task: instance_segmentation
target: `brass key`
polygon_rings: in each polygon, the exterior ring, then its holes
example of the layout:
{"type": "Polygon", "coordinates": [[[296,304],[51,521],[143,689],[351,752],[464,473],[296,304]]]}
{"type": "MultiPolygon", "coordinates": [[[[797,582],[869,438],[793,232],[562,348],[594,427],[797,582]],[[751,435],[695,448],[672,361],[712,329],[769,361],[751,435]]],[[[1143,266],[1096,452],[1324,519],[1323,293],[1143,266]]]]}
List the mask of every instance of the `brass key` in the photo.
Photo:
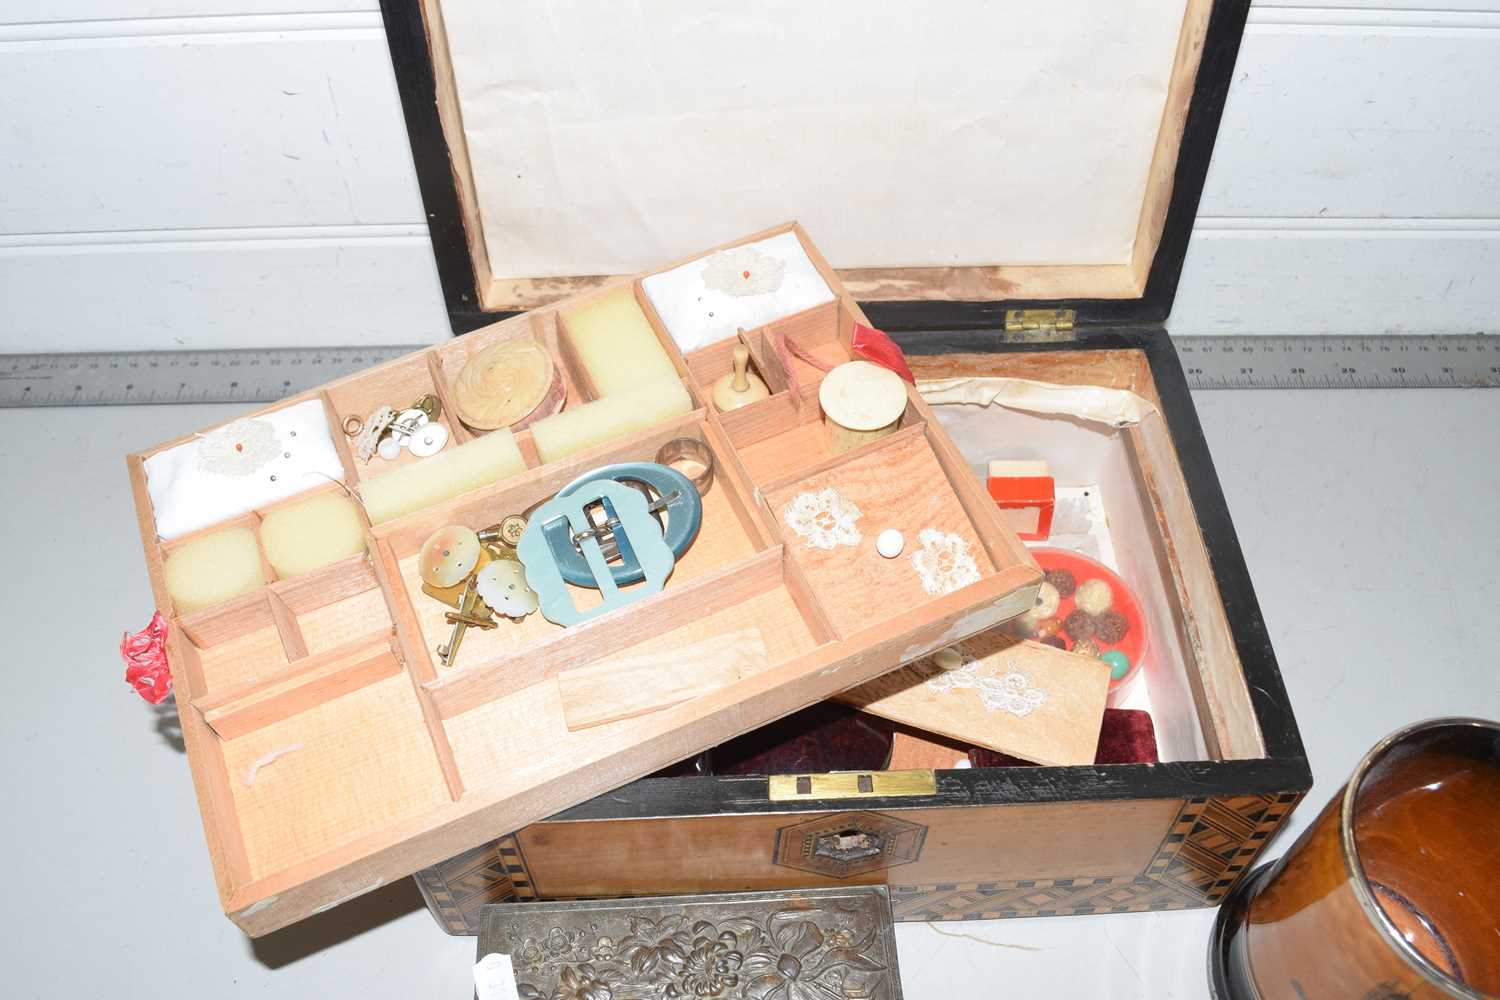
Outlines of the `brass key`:
{"type": "Polygon", "coordinates": [[[478,604],[477,585],[477,576],[471,574],[468,578],[459,600],[459,615],[464,616],[454,623],[454,628],[448,644],[437,647],[437,652],[443,665],[451,667],[458,651],[465,630],[470,627],[470,623],[462,618],[478,617],[475,613],[478,604]]]}

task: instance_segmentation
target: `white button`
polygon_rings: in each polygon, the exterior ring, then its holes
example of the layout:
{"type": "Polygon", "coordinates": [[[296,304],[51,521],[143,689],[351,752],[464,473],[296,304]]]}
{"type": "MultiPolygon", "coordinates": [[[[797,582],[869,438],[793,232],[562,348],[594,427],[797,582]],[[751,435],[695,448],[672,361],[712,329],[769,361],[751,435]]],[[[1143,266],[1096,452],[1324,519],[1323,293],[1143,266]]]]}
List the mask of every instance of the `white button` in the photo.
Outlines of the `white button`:
{"type": "Polygon", "coordinates": [[[429,423],[417,429],[405,443],[413,455],[420,457],[428,457],[436,454],[444,448],[449,438],[448,428],[441,423],[429,423]]]}

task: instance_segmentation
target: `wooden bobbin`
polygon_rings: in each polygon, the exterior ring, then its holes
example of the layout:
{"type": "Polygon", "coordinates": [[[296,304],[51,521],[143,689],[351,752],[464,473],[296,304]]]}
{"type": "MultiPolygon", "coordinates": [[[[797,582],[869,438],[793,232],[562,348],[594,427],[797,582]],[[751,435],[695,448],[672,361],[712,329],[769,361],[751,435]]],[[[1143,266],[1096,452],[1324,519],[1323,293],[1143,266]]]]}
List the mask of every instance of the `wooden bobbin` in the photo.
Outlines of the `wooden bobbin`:
{"type": "Polygon", "coordinates": [[[733,351],[733,372],[720,377],[713,386],[712,399],[717,409],[722,412],[734,410],[766,398],[771,394],[765,383],[759,376],[748,370],[750,352],[745,344],[737,344],[733,351]]]}

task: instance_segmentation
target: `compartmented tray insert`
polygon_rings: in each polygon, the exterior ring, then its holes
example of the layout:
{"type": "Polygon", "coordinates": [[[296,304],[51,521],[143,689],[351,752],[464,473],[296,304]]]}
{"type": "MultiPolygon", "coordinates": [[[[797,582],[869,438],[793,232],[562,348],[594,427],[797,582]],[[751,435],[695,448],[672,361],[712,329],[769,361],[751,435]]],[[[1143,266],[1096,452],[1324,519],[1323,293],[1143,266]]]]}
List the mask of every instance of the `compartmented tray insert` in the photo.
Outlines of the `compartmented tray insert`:
{"type": "MultiPolygon", "coordinates": [[[[363,492],[388,476],[419,476],[424,464],[496,432],[515,442],[507,474],[410,510],[364,520],[366,552],[281,580],[266,562],[263,586],[186,615],[175,610],[162,568],[177,543],[157,539],[142,453],[130,465],[158,605],[171,614],[171,648],[185,734],[225,910],[248,932],[261,934],[695,753],[1021,612],[1031,602],[1040,574],[913,388],[895,433],[838,455],[830,447],[816,396],[826,369],[850,359],[850,330],[863,316],[797,226],[789,225],[738,242],[794,233],[835,296],[832,301],[741,333],[770,397],[723,414],[709,403],[713,382],[728,371],[737,337],[681,354],[635,278],[333,383],[301,398],[321,400],[346,477],[221,524],[258,529],[267,510],[323,492],[363,492]],[[425,538],[449,523],[479,529],[527,509],[593,468],[621,461],[650,461],[665,442],[686,436],[705,444],[717,469],[703,502],[703,526],[660,592],[564,629],[538,614],[485,631],[470,629],[451,668],[433,652],[450,632],[444,605],[422,593],[416,558],[425,538]],[[593,439],[555,435],[539,424],[487,433],[464,424],[456,410],[455,383],[469,358],[495,344],[521,338],[541,344],[559,374],[562,414],[605,412],[625,429],[593,439]],[[345,419],[387,404],[400,409],[428,394],[438,397],[450,439],[440,456],[360,459],[340,430],[345,419]],[[610,344],[590,336],[594,316],[632,299],[645,319],[631,327],[638,354],[660,345],[658,400],[625,406],[610,344]],[[820,549],[787,516],[799,496],[827,489],[859,508],[858,540],[820,549]],[[928,528],[952,538],[970,561],[962,572],[926,582],[911,556],[928,528]],[[889,561],[874,553],[874,539],[885,526],[907,533],[908,554],[889,561]],[[657,415],[662,397],[684,400],[685,410],[657,415]]],[[[599,602],[597,589],[569,587],[577,608],[599,602]]]]}

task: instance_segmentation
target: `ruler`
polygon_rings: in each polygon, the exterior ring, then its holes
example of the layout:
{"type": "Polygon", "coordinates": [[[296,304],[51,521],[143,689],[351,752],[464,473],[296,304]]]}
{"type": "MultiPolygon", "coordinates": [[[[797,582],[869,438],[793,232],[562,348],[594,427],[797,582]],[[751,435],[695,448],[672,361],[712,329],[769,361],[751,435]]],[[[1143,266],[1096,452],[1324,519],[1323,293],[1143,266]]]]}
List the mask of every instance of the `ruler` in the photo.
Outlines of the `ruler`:
{"type": "Polygon", "coordinates": [[[1269,389],[1414,388],[1494,387],[1500,384],[1500,338],[1481,335],[1443,336],[1372,336],[1368,337],[1274,336],[1172,337],[1189,385],[1195,389],[1269,389]]]}
{"type": "MultiPolygon", "coordinates": [[[[289,349],[0,355],[0,407],[192,403],[262,403],[280,399],[419,349],[422,345],[289,349]]],[[[1500,337],[1472,336],[1374,336],[1370,337],[1274,336],[1174,337],[1173,341],[1192,389],[1304,389],[1500,386],[1500,337]]]]}
{"type": "Polygon", "coordinates": [[[419,349],[422,345],[347,348],[286,348],[251,350],[138,352],[69,354],[0,355],[0,407],[31,406],[74,406],[179,403],[258,403],[278,400],[419,349]]]}

